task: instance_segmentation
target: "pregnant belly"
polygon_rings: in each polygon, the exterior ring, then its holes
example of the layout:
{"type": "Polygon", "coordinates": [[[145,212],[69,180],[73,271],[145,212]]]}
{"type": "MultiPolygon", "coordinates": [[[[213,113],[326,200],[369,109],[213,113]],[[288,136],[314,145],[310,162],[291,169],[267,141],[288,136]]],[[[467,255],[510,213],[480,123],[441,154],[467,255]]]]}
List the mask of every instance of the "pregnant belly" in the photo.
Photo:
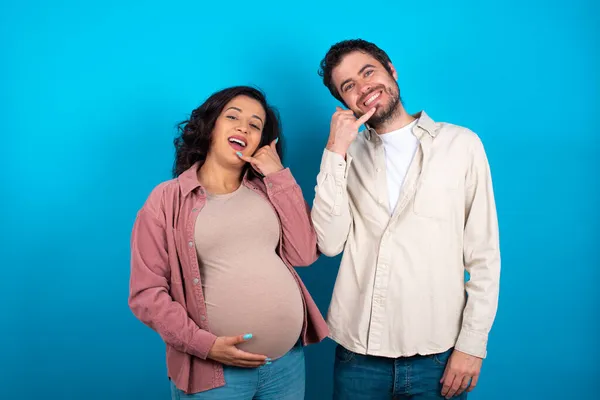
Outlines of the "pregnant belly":
{"type": "MultiPolygon", "coordinates": [[[[208,321],[211,332],[218,336],[235,336],[249,333],[253,335],[252,339],[236,346],[241,350],[264,355],[273,359],[279,358],[292,348],[299,339],[304,319],[304,308],[300,290],[291,273],[278,257],[268,260],[261,260],[259,265],[252,263],[224,268],[214,269],[211,274],[205,272],[204,285],[208,321]]],[[[204,266],[209,270],[211,266],[204,266]]]]}

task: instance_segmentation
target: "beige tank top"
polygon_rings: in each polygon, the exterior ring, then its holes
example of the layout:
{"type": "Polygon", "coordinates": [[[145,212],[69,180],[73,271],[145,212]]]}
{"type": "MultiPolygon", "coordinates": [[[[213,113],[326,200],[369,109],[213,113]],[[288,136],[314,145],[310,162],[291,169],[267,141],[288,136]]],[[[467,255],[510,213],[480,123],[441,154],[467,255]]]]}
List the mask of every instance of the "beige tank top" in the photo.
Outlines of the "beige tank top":
{"type": "Polygon", "coordinates": [[[303,303],[300,290],[293,276],[276,252],[280,236],[279,220],[272,206],[258,194],[241,184],[237,191],[223,195],[208,195],[206,204],[198,215],[195,227],[195,239],[210,331],[217,336],[234,336],[252,333],[253,339],[236,346],[242,350],[265,355],[274,359],[280,357],[290,350],[299,339],[304,318],[303,303]]]}

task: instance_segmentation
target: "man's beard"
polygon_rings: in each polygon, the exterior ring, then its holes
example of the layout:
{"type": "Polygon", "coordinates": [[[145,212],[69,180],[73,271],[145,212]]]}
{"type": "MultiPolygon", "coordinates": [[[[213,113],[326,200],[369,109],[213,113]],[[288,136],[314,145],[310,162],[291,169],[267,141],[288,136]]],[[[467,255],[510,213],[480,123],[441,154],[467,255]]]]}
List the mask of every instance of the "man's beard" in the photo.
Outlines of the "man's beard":
{"type": "Polygon", "coordinates": [[[399,89],[397,86],[396,91],[389,87],[385,87],[385,92],[389,95],[391,99],[388,105],[383,109],[381,113],[377,112],[366,122],[375,128],[379,127],[389,121],[393,119],[398,114],[400,110],[399,108],[401,101],[399,94],[399,89]]]}

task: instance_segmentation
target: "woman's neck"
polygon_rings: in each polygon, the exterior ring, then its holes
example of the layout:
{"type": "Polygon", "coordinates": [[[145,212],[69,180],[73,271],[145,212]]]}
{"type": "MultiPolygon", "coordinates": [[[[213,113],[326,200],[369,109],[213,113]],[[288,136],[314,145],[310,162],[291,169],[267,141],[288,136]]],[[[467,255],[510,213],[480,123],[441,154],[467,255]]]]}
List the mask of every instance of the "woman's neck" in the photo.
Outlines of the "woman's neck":
{"type": "Polygon", "coordinates": [[[239,168],[228,166],[230,167],[225,167],[209,156],[198,171],[197,176],[199,181],[208,192],[214,194],[225,194],[230,193],[238,189],[241,183],[241,178],[242,170],[239,168]]]}

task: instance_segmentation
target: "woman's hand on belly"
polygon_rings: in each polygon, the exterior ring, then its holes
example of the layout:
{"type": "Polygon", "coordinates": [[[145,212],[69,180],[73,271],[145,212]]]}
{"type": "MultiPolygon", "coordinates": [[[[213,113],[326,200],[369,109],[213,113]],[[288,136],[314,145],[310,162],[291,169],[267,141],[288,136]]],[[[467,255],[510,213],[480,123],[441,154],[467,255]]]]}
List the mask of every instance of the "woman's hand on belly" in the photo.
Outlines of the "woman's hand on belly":
{"type": "Polygon", "coordinates": [[[208,358],[229,366],[245,367],[248,368],[258,367],[269,361],[267,356],[255,354],[243,351],[237,348],[236,344],[244,343],[252,338],[251,334],[243,335],[230,337],[224,336],[218,337],[208,353],[208,358]]]}

